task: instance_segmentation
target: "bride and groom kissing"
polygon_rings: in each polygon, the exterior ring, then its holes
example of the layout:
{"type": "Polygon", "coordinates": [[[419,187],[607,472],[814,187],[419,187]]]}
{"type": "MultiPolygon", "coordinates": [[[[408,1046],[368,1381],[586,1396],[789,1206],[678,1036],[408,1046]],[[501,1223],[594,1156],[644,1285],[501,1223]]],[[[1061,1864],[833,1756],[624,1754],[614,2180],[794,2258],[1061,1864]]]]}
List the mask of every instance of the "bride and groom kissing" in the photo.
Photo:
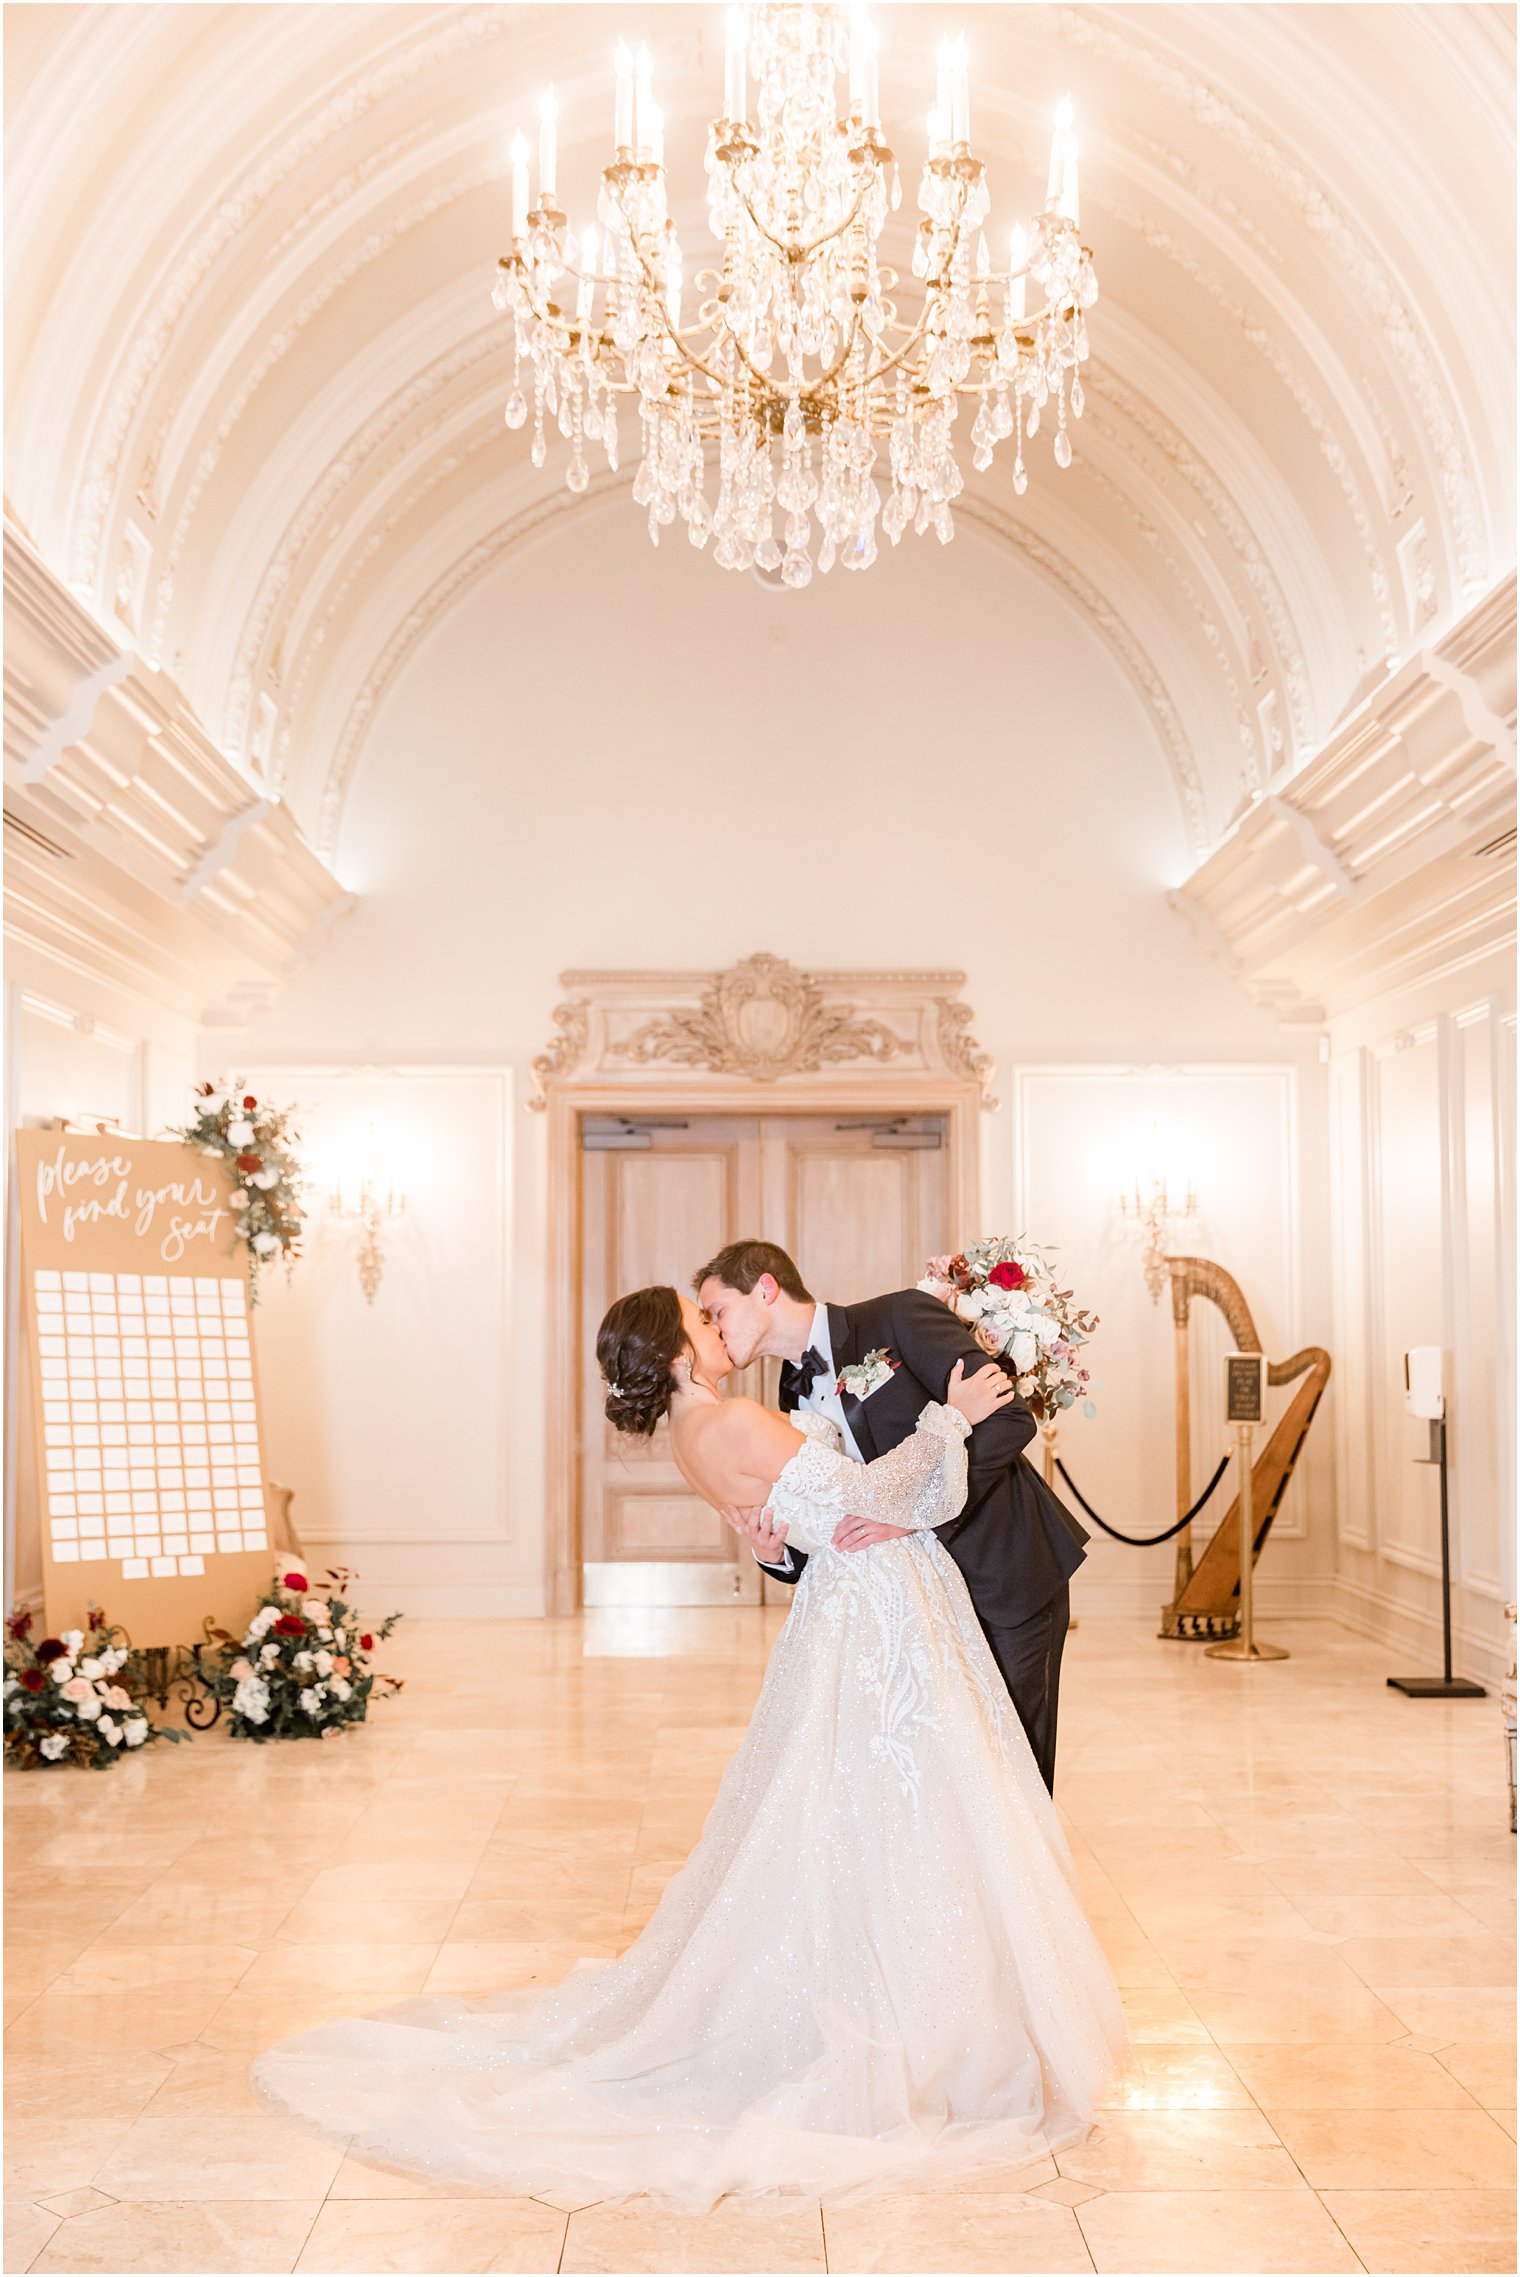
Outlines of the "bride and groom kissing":
{"type": "MultiPolygon", "coordinates": [[[[971,1332],[936,1299],[913,1287],[848,1306],[815,1302],[787,1251],[766,1241],[746,1240],[727,1246],[693,1276],[697,1301],[735,1370],[767,1357],[781,1360],[780,1405],[783,1413],[816,1412],[835,1422],[847,1456],[868,1464],[907,1439],[928,1403],[941,1398],[957,1359],[970,1368],[987,1364],[971,1332]]],[[[965,1581],[970,1600],[1047,1787],[1053,1789],[1061,1659],[1069,1622],[1069,1580],[1083,1558],[1087,1534],[1023,1457],[1037,1426],[1024,1402],[1011,1398],[973,1428],[967,1451],[968,1486],[964,1508],[937,1533],[965,1581]]],[[[760,1510],[728,1507],[722,1514],[747,1539],[761,1568],[784,1582],[797,1582],[808,1560],[760,1510]]],[[[904,1531],[849,1516],[835,1535],[834,1548],[855,1554],[904,1531]]]]}
{"type": "Polygon", "coordinates": [[[614,1960],[472,2006],[440,1995],[320,2026],[263,2054],[253,2076],[263,2095],[372,2160],[521,2194],[573,2191],[605,2201],[644,2192],[691,2212],[731,2194],[938,2190],[993,2167],[1013,2171],[1086,2133],[1126,2045],[1123,2013],[1110,1969],[1085,1917],[1050,1785],[1067,1583],[1084,1537],[1021,1459],[1034,1425],[1010,1378],[932,1295],[904,1290],[852,1306],[817,1305],[783,1250],[742,1242],[709,1261],[692,1297],[662,1284],[617,1299],[597,1333],[608,1420],[640,1437],[668,1421],[671,1454],[690,1488],[743,1532],[769,1570],[796,1586],[748,1727],[723,1776],[700,1839],[637,1940],[614,1960]],[[783,1359],[782,1413],[722,1392],[725,1378],[765,1353],[783,1359]]]}

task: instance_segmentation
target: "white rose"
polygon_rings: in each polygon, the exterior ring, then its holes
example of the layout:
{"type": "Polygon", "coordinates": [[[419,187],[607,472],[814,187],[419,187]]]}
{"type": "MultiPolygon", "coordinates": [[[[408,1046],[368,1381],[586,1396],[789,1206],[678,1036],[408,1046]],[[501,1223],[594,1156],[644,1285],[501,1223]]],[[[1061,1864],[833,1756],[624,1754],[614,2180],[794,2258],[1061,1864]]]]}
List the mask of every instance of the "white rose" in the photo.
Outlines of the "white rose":
{"type": "Polygon", "coordinates": [[[260,1232],[253,1237],[252,1246],[257,1253],[264,1256],[270,1255],[280,1248],[279,1238],[270,1232],[260,1232]]]}
{"type": "Polygon", "coordinates": [[[100,1718],[103,1713],[103,1704],[98,1695],[92,1694],[76,1704],[76,1713],[80,1720],[90,1722],[100,1718]]]}
{"type": "Polygon", "coordinates": [[[110,1744],[114,1746],[120,1743],[122,1736],[122,1729],[111,1717],[101,1714],[98,1723],[99,1734],[110,1744]]]}
{"type": "Polygon", "coordinates": [[[270,1695],[268,1685],[261,1678],[244,1679],[236,1688],[233,1699],[234,1710],[252,1723],[260,1723],[267,1719],[270,1695]]]}
{"type": "Polygon", "coordinates": [[[88,1657],[79,1662],[79,1673],[92,1681],[109,1672],[100,1658],[88,1657]]]}
{"type": "Polygon", "coordinates": [[[330,1651],[320,1650],[314,1657],[316,1672],[324,1678],[330,1676],[333,1666],[333,1656],[330,1651]]]}
{"type": "Polygon", "coordinates": [[[347,1680],[335,1677],[331,1680],[329,1688],[334,1697],[341,1702],[345,1702],[351,1698],[353,1687],[347,1680]]]}
{"type": "Polygon", "coordinates": [[[245,1119],[240,1119],[229,1124],[226,1134],[228,1144],[240,1150],[245,1150],[253,1145],[255,1138],[254,1126],[245,1119]]]}
{"type": "Polygon", "coordinates": [[[272,1606],[264,1606],[254,1617],[245,1636],[244,1644],[258,1643],[279,1616],[278,1609],[272,1606]]]}
{"type": "Polygon", "coordinates": [[[22,1688],[18,1679],[6,1678],[3,1687],[3,1694],[7,1699],[22,1688]]]}
{"type": "Polygon", "coordinates": [[[130,1748],[139,1746],[145,1741],[148,1730],[147,1718],[142,1717],[128,1719],[124,1726],[125,1743],[130,1748]]]}
{"type": "Polygon", "coordinates": [[[269,1167],[253,1174],[250,1182],[252,1186],[266,1192],[273,1189],[279,1183],[279,1172],[269,1167]]]}
{"type": "Polygon", "coordinates": [[[218,1116],[227,1102],[228,1092],[224,1089],[218,1089],[202,1096],[201,1113],[218,1116]]]}
{"type": "Polygon", "coordinates": [[[83,1632],[75,1628],[62,1632],[61,1639],[69,1655],[75,1658],[81,1651],[85,1641],[83,1632]]]}
{"type": "Polygon", "coordinates": [[[321,1694],[315,1689],[307,1688],[302,1690],[299,1696],[299,1704],[303,1712],[310,1716],[315,1716],[320,1705],[321,1694]]]}
{"type": "Polygon", "coordinates": [[[328,1622],[332,1616],[329,1602],[313,1597],[308,1597],[303,1601],[302,1612],[307,1621],[315,1624],[328,1622]]]}
{"type": "Polygon", "coordinates": [[[276,1664],[279,1658],[279,1647],[273,1644],[266,1643],[262,1648],[260,1654],[260,1667],[268,1668],[276,1664]]]}
{"type": "Polygon", "coordinates": [[[65,1734],[49,1734],[40,1740],[40,1752],[47,1760],[57,1761],[65,1752],[69,1743],[65,1734]]]}
{"type": "Polygon", "coordinates": [[[240,1211],[248,1208],[253,1198],[251,1191],[245,1187],[240,1187],[233,1196],[233,1206],[240,1211]]]}
{"type": "Polygon", "coordinates": [[[1030,1324],[1033,1334],[1042,1349],[1047,1349],[1059,1340],[1061,1333],[1059,1323],[1047,1314],[1035,1313],[1030,1324]]]}
{"type": "Polygon", "coordinates": [[[1038,1346],[1034,1335],[1026,1328],[1016,1332],[1009,1347],[1008,1356],[1021,1376],[1035,1365],[1038,1354],[1038,1346]]]}
{"type": "Polygon", "coordinates": [[[71,1680],[74,1674],[73,1663],[66,1658],[59,1658],[51,1664],[51,1676],[54,1683],[61,1686],[71,1680]]]}
{"type": "Polygon", "coordinates": [[[313,1655],[310,1651],[302,1649],[293,1656],[292,1665],[295,1670],[300,1673],[310,1673],[315,1665],[313,1655]]]}

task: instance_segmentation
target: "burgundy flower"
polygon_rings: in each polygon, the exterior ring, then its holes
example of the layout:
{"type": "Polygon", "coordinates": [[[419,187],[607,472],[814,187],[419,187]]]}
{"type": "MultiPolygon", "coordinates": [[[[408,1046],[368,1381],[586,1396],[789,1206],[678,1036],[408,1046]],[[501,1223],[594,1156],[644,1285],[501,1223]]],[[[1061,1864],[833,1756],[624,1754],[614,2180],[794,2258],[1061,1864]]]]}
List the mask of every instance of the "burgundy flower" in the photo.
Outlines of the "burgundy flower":
{"type": "Polygon", "coordinates": [[[252,1110],[256,1108],[258,1103],[256,1097],[249,1095],[244,1097],[242,1104],[245,1110],[252,1110]]]}
{"type": "Polygon", "coordinates": [[[262,1158],[255,1153],[241,1153],[236,1159],[237,1168],[246,1175],[258,1171],[262,1166],[262,1158]]]}
{"type": "Polygon", "coordinates": [[[11,1616],[8,1625],[10,1634],[15,1638],[22,1638],[28,1635],[32,1625],[33,1615],[29,1609],[24,1609],[11,1616]]]}
{"type": "Polygon", "coordinates": [[[287,1613],[279,1618],[273,1625],[275,1634],[296,1637],[305,1635],[307,1623],[299,1616],[287,1613]]]}
{"type": "Polygon", "coordinates": [[[1023,1287],[1027,1277],[1023,1268],[1017,1262],[1005,1261],[994,1266],[988,1276],[990,1285],[1009,1291],[1017,1290],[1023,1287]]]}
{"type": "Polygon", "coordinates": [[[291,1571],[283,1576],[283,1587],[302,1594],[307,1592],[309,1584],[306,1575],[296,1571],[291,1571]]]}
{"type": "Polygon", "coordinates": [[[363,1633],[359,1640],[361,1649],[367,1652],[373,1649],[374,1641],[373,1635],[369,1633],[363,1633]]]}
{"type": "Polygon", "coordinates": [[[45,1665],[65,1656],[67,1649],[59,1639],[50,1637],[43,1640],[36,1648],[38,1661],[45,1665]]]}
{"type": "Polygon", "coordinates": [[[20,1680],[23,1687],[34,1694],[42,1690],[46,1680],[40,1668],[30,1667],[21,1671],[20,1680]]]}

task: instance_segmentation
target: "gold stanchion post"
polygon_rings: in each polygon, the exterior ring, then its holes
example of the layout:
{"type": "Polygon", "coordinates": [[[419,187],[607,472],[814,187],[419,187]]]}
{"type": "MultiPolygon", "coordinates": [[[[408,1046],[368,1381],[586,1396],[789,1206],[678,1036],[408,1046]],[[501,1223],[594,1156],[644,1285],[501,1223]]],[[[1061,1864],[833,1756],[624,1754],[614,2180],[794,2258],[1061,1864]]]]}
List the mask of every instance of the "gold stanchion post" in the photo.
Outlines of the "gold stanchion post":
{"type": "Polygon", "coordinates": [[[1255,1425],[1263,1420],[1265,1362],[1261,1354],[1226,1354],[1226,1391],[1227,1419],[1235,1426],[1239,1477],[1238,1522],[1240,1552],[1240,1624],[1237,1636],[1206,1647],[1206,1656],[1238,1662],[1282,1661],[1291,1656],[1284,1647],[1257,1643],[1254,1637],[1254,1583],[1255,1525],[1251,1453],[1255,1425]]]}

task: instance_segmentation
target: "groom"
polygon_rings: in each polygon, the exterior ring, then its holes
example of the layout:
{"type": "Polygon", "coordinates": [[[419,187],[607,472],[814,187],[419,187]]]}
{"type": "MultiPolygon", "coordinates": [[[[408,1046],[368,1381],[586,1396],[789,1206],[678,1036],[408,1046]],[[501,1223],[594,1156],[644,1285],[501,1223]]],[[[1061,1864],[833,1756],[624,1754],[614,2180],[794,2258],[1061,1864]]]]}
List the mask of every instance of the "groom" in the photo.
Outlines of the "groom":
{"type": "MultiPolygon", "coordinates": [[[[988,1361],[967,1327],[937,1299],[912,1288],[844,1307],[816,1303],[784,1249],[754,1239],[727,1246],[694,1276],[695,1293],[738,1369],[767,1356],[781,1359],[780,1406],[785,1413],[800,1408],[830,1416],[840,1427],[848,1455],[868,1463],[911,1435],[924,1405],[943,1400],[951,1371],[959,1359],[973,1372],[988,1361]],[[840,1384],[841,1372],[857,1367],[870,1355],[880,1381],[863,1396],[840,1384]]],[[[1053,1788],[1060,1665],[1069,1619],[1069,1579],[1085,1555],[1086,1532],[1021,1456],[1037,1426],[1025,1403],[1015,1400],[975,1428],[969,1442],[966,1508],[937,1534],[962,1572],[974,1608],[1048,1788],[1053,1788]]],[[[749,1540],[761,1569],[794,1584],[808,1560],[758,1511],[724,1514],[749,1540]]],[[[858,1550],[906,1531],[859,1518],[846,1521],[836,1546],[858,1550]]]]}

